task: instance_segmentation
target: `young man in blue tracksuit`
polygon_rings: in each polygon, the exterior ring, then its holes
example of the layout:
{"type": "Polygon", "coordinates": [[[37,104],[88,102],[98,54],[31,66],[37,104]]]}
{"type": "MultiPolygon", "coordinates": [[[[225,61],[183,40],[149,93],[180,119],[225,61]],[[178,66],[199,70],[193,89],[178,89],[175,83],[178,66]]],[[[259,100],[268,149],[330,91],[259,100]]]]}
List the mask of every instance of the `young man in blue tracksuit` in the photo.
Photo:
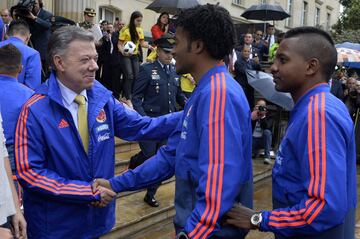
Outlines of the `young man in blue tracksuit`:
{"type": "Polygon", "coordinates": [[[156,155],[134,170],[130,170],[119,176],[108,181],[98,180],[99,184],[111,188],[117,192],[143,188],[171,177],[175,174],[176,178],[175,208],[176,212],[174,223],[177,234],[181,238],[192,238],[196,239],[215,238],[240,239],[245,237],[246,231],[240,230],[232,226],[223,226],[224,214],[231,208],[233,203],[239,202],[248,207],[252,207],[252,175],[251,144],[252,136],[250,110],[243,92],[241,88],[228,72],[222,60],[227,55],[231,53],[234,45],[234,27],[228,12],[222,7],[210,4],[189,9],[178,16],[174,52],[176,59],[176,70],[178,74],[190,73],[197,82],[197,87],[186,104],[183,116],[175,131],[169,139],[168,144],[160,148],[156,155]]]}
{"type": "MultiPolygon", "coordinates": [[[[0,117],[3,119],[0,129],[2,149],[6,146],[8,157],[4,158],[5,162],[5,167],[8,174],[8,178],[12,181],[12,173],[10,169],[14,170],[14,156],[13,149],[15,128],[17,119],[21,110],[21,108],[25,101],[33,94],[32,90],[17,81],[17,76],[21,70],[21,53],[16,47],[11,44],[0,47],[0,107],[1,113],[0,117]]],[[[16,238],[26,238],[26,223],[19,206],[18,199],[15,187],[12,186],[12,182],[10,182],[10,188],[14,191],[12,192],[16,209],[16,214],[12,216],[10,221],[14,228],[14,232],[16,238]]],[[[1,200],[1,214],[4,217],[4,213],[8,211],[6,206],[8,202],[3,203],[1,200]]],[[[6,200],[7,191],[1,190],[2,200],[6,200]]],[[[4,186],[4,180],[0,184],[4,186]]],[[[2,158],[0,163],[4,163],[2,158]]],[[[5,168],[2,164],[0,167],[5,168]]],[[[4,238],[1,235],[0,238],[4,238]]]]}
{"type": "Polygon", "coordinates": [[[19,114],[23,105],[33,94],[33,90],[26,86],[18,82],[17,78],[19,74],[22,70],[21,59],[22,58],[21,53],[13,44],[7,44],[1,47],[3,49],[3,53],[0,65],[0,85],[1,83],[0,92],[0,104],[1,112],[3,119],[3,123],[4,133],[6,140],[6,145],[9,155],[9,159],[13,173],[15,173],[14,145],[14,139],[16,124],[19,114]],[[17,56],[20,56],[20,60],[19,64],[12,63],[9,58],[15,61],[17,56]]]}
{"type": "Polygon", "coordinates": [[[296,104],[291,113],[288,128],[279,148],[275,164],[273,168],[273,211],[265,211],[255,212],[242,206],[236,206],[227,214],[231,218],[228,222],[241,228],[254,229],[274,232],[276,238],[303,239],[307,238],[320,239],[353,239],[355,232],[355,210],[357,202],[355,147],[353,124],[344,104],[330,93],[330,88],[327,83],[335,67],[337,59],[337,54],[331,37],[323,31],[312,27],[294,28],[288,32],[277,51],[274,63],[271,68],[274,78],[276,91],[290,92],[296,104]]]}
{"type": "Polygon", "coordinates": [[[8,33],[9,37],[7,40],[0,42],[0,47],[9,44],[13,44],[17,48],[18,48],[22,55],[22,62],[23,68],[17,79],[21,83],[34,90],[36,88],[41,85],[41,63],[40,56],[39,52],[32,48],[27,46],[27,44],[30,38],[30,32],[28,24],[23,20],[13,20],[9,27],[8,33]]]}
{"type": "Polygon", "coordinates": [[[114,135],[126,140],[161,140],[166,139],[176,126],[182,113],[177,113],[156,118],[144,117],[115,100],[110,92],[94,79],[97,68],[96,60],[97,56],[93,36],[90,32],[75,26],[61,28],[54,32],[49,43],[49,54],[54,70],[49,78],[24,105],[18,120],[15,136],[15,153],[17,172],[17,176],[24,189],[24,211],[28,224],[28,238],[40,239],[73,238],[90,239],[99,237],[111,230],[115,222],[115,204],[113,200],[116,194],[107,189],[101,188],[93,193],[91,187],[94,179],[99,177],[110,178],[114,177],[115,155],[114,135]]]}

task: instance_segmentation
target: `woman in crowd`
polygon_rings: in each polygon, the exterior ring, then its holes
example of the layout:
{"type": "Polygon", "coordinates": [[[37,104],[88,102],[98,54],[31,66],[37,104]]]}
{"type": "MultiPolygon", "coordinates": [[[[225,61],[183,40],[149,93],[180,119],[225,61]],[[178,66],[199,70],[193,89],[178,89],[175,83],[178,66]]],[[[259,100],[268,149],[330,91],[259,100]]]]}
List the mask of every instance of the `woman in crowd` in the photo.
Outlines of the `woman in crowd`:
{"type": "Polygon", "coordinates": [[[168,32],[169,16],[170,15],[166,12],[162,12],[158,18],[157,23],[152,26],[151,30],[152,36],[152,40],[153,42],[158,39],[163,35],[168,32]]]}
{"type": "Polygon", "coordinates": [[[144,33],[141,27],[143,16],[141,12],[136,11],[131,14],[129,25],[125,27],[125,29],[120,32],[118,46],[119,50],[123,56],[123,67],[125,78],[124,76],[123,95],[126,99],[126,103],[132,108],[131,97],[132,86],[134,81],[137,77],[139,70],[139,59],[138,52],[140,47],[149,48],[150,50],[154,49],[144,40],[144,33]],[[124,46],[127,41],[132,41],[136,46],[135,52],[130,53],[124,51],[124,46]]]}

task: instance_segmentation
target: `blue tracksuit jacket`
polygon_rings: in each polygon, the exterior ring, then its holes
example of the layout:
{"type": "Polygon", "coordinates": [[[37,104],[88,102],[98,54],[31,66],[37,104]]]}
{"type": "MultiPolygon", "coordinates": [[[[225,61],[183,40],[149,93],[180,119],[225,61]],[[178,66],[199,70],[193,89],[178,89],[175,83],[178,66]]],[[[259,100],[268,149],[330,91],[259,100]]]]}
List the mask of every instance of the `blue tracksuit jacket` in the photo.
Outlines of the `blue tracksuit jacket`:
{"type": "MultiPolygon", "coordinates": [[[[328,84],[319,84],[305,94],[298,102],[291,113],[288,127],[279,149],[273,169],[273,201],[282,207],[269,212],[263,212],[263,220],[260,229],[264,231],[271,231],[277,234],[291,238],[304,238],[308,236],[316,236],[310,238],[325,238],[321,237],[325,231],[343,223],[347,214],[356,208],[357,201],[354,127],[345,105],[331,93],[328,84]]],[[[349,239],[353,237],[348,236],[329,234],[326,238],[349,239]]]]}
{"type": "Polygon", "coordinates": [[[13,78],[9,76],[4,75],[0,75],[0,100],[1,112],[3,119],[3,127],[7,145],[14,145],[14,137],[16,125],[17,120],[22,107],[25,102],[32,96],[33,92],[30,88],[18,82],[16,78],[13,78]]]}
{"type": "Polygon", "coordinates": [[[177,233],[184,230],[191,238],[243,238],[246,232],[229,226],[221,227],[223,216],[237,201],[252,208],[252,176],[251,143],[252,138],[250,112],[245,96],[241,88],[233,78],[229,75],[225,66],[221,65],[212,69],[203,76],[194,92],[186,104],[183,117],[176,130],[168,140],[168,144],[162,147],[155,156],[134,170],[130,170],[120,176],[110,180],[112,188],[116,191],[136,190],[171,177],[175,174],[176,178],[176,185],[175,204],[176,214],[174,222],[177,233]]]}
{"type": "Polygon", "coordinates": [[[6,40],[1,42],[0,43],[0,47],[8,44],[12,44],[21,52],[22,56],[22,62],[23,68],[21,72],[18,77],[18,81],[23,84],[24,84],[30,88],[34,89],[41,85],[41,63],[40,56],[39,52],[32,48],[25,45],[23,41],[16,37],[11,37],[6,40]]]}
{"type": "Polygon", "coordinates": [[[93,87],[87,91],[88,101],[89,149],[88,154],[84,150],[81,139],[70,112],[64,107],[59,87],[53,72],[50,79],[40,87],[30,99],[25,103],[20,114],[15,135],[15,154],[17,170],[17,176],[24,189],[24,211],[28,226],[28,237],[36,239],[96,238],[110,231],[115,222],[115,202],[104,208],[94,208],[89,204],[100,199],[100,194],[91,192],[91,184],[94,178],[110,178],[114,176],[114,150],[114,135],[126,140],[163,140],[173,131],[183,113],[176,113],[157,118],[143,117],[119,103],[112,97],[112,93],[96,81],[93,87]]]}

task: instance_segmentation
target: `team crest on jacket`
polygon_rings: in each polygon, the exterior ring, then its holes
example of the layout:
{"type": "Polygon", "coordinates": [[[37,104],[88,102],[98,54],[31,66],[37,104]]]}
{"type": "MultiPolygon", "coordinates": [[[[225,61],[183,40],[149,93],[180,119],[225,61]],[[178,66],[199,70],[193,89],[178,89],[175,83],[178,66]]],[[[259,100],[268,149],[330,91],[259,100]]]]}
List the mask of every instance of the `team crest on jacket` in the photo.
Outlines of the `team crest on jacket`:
{"type": "Polygon", "coordinates": [[[101,109],[101,110],[96,118],[96,121],[100,123],[104,123],[106,120],[106,114],[104,110],[105,109],[101,109]]]}

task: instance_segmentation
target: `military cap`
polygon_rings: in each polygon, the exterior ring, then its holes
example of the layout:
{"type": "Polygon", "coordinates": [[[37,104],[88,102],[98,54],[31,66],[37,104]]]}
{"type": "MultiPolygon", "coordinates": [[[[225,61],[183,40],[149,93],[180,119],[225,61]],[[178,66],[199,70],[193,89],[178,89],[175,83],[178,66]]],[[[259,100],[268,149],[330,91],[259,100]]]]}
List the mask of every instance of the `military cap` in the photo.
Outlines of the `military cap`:
{"type": "Polygon", "coordinates": [[[93,17],[97,14],[96,13],[95,9],[91,8],[85,8],[84,13],[84,15],[89,15],[87,16],[93,17]]]}
{"type": "Polygon", "coordinates": [[[174,36],[172,34],[166,33],[160,38],[154,41],[154,43],[157,47],[161,48],[166,51],[172,51],[173,48],[175,43],[174,36]]]}

